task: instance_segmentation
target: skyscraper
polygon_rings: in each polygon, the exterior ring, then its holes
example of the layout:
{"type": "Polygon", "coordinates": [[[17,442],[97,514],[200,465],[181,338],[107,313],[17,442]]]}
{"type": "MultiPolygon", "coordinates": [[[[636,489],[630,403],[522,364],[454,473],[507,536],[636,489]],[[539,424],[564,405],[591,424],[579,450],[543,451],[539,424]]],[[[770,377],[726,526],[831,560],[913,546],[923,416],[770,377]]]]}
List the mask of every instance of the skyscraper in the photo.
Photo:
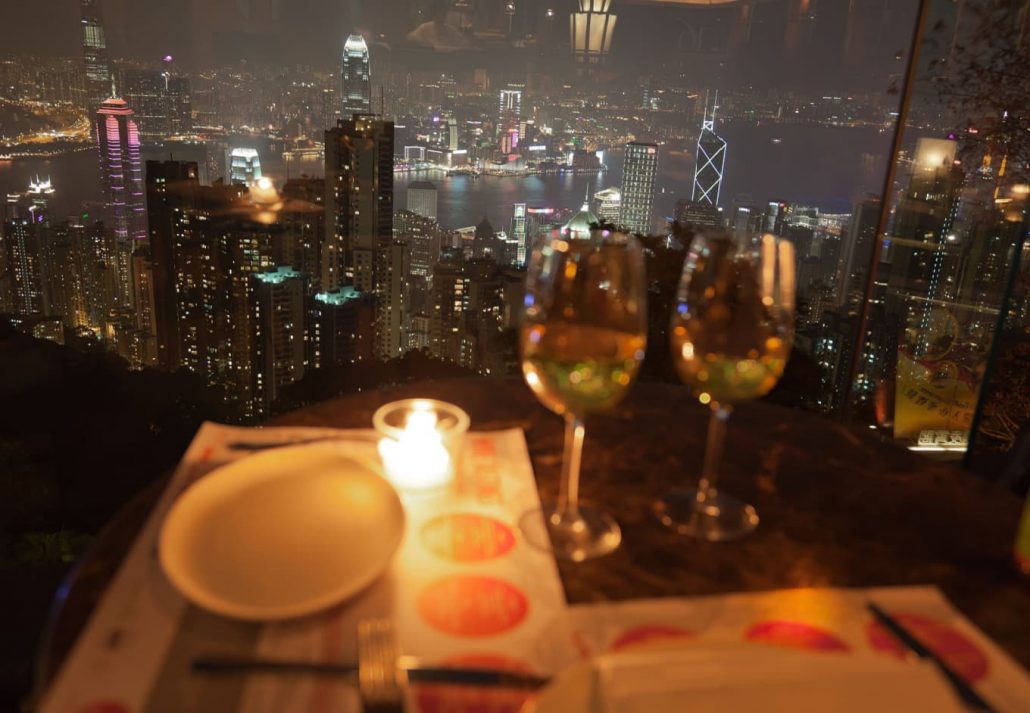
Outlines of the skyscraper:
{"type": "Polygon", "coordinates": [[[598,202],[597,213],[599,220],[607,223],[618,224],[621,209],[622,197],[620,190],[615,187],[609,187],[598,191],[594,194],[593,199],[598,202]]]}
{"type": "Polygon", "coordinates": [[[630,232],[646,234],[651,231],[651,217],[657,173],[657,146],[651,143],[631,142],[626,145],[621,190],[622,200],[619,223],[620,227],[630,232]]]}
{"type": "Polygon", "coordinates": [[[12,296],[12,305],[14,313],[24,315],[43,314],[48,311],[46,284],[45,263],[40,236],[30,214],[10,220],[3,225],[3,238],[5,253],[5,260],[11,276],[12,296]]]}
{"type": "Polygon", "coordinates": [[[499,125],[504,125],[512,123],[517,124],[521,116],[521,105],[522,91],[519,89],[502,89],[499,93],[499,110],[498,117],[499,125]]]}
{"type": "Polygon", "coordinates": [[[251,294],[250,315],[252,335],[252,409],[254,417],[261,418],[267,416],[271,406],[279,397],[282,388],[301,379],[304,373],[304,280],[302,274],[287,265],[254,274],[253,290],[251,294]]]}
{"type": "Polygon", "coordinates": [[[100,0],[80,0],[83,54],[85,65],[87,105],[90,110],[103,100],[111,85],[111,74],[108,61],[100,0]]]}
{"type": "Polygon", "coordinates": [[[341,69],[341,80],[343,111],[343,119],[348,120],[356,113],[368,114],[371,110],[370,58],[367,45],[362,35],[352,34],[346,40],[342,56],[341,69]]]}
{"type": "Polygon", "coordinates": [[[843,306],[858,302],[863,298],[865,286],[875,241],[880,208],[880,200],[872,199],[855,205],[843,239],[837,285],[837,303],[843,306]]]}
{"type": "Polygon", "coordinates": [[[114,263],[116,272],[115,306],[122,309],[131,309],[134,303],[134,282],[132,272],[132,253],[147,241],[147,218],[145,207],[139,133],[133,111],[123,99],[112,95],[100,105],[95,117],[94,131],[99,155],[101,180],[105,211],[105,225],[111,232],[113,240],[114,263]]]}
{"type": "Polygon", "coordinates": [[[229,173],[230,183],[249,186],[255,181],[262,177],[261,165],[259,155],[256,149],[248,147],[236,147],[230,151],[230,169],[229,173]]]}
{"type": "Polygon", "coordinates": [[[374,293],[377,286],[377,249],[386,245],[392,238],[393,192],[393,123],[370,115],[361,115],[339,121],[337,127],[327,131],[325,136],[326,218],[327,236],[323,258],[322,290],[329,292],[349,284],[361,292],[374,293]]]}
{"type": "Polygon", "coordinates": [[[714,132],[714,123],[718,97],[716,92],[710,118],[708,113],[707,98],[702,123],[702,129],[698,138],[694,178],[691,197],[692,201],[717,206],[719,202],[727,147],[727,142],[714,132]]]}
{"type": "Polygon", "coordinates": [[[520,266],[524,266],[530,249],[529,242],[529,237],[527,229],[527,207],[525,203],[515,203],[513,209],[513,214],[509,234],[509,239],[516,244],[516,256],[515,263],[520,266]]]}
{"type": "Polygon", "coordinates": [[[437,188],[431,181],[414,181],[408,184],[407,193],[407,210],[434,220],[437,218],[437,188]]]}

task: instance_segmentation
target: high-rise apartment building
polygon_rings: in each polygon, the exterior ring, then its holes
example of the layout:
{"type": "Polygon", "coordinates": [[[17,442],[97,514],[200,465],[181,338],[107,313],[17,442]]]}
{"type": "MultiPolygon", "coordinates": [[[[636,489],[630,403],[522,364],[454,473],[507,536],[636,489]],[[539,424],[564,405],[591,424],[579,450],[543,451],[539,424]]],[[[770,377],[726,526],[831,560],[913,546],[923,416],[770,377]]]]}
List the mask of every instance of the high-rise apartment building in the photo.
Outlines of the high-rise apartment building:
{"type": "Polygon", "coordinates": [[[322,290],[327,293],[347,284],[367,294],[376,294],[379,249],[392,241],[393,197],[393,123],[371,115],[359,115],[354,118],[341,120],[336,127],[325,133],[325,191],[326,238],[322,266],[322,290]]]}
{"type": "Polygon", "coordinates": [[[429,181],[414,181],[408,184],[406,205],[407,210],[434,220],[437,218],[437,201],[438,197],[436,185],[429,181]]]}
{"type": "Polygon", "coordinates": [[[303,274],[288,266],[280,266],[274,269],[254,274],[249,314],[252,342],[251,396],[253,416],[258,419],[266,417],[281,394],[283,388],[300,380],[304,376],[305,356],[305,291],[303,274]]]}
{"type": "Polygon", "coordinates": [[[369,114],[372,109],[372,103],[370,73],[370,59],[368,47],[362,35],[352,34],[347,39],[344,45],[341,63],[341,92],[343,115],[343,121],[351,120],[353,114],[369,114]]]}
{"type": "Polygon", "coordinates": [[[44,314],[49,312],[46,286],[47,282],[41,232],[35,225],[30,214],[8,220],[3,226],[3,237],[6,266],[9,274],[11,308],[14,313],[23,315],[44,314]]]}
{"type": "Polygon", "coordinates": [[[641,142],[631,142],[626,145],[621,190],[622,202],[620,211],[619,226],[630,232],[648,234],[651,230],[651,220],[657,174],[658,149],[656,144],[641,142]]]}
{"type": "MultiPolygon", "coordinates": [[[[193,162],[165,161],[146,161],[146,182],[150,240],[155,332],[157,336],[158,363],[163,369],[176,370],[182,362],[179,337],[180,319],[177,308],[178,264],[192,220],[190,212],[194,197],[199,192],[198,165],[193,162]]],[[[181,280],[184,287],[195,295],[214,275],[194,274],[181,280]]],[[[202,255],[197,255],[197,270],[206,268],[202,255]]],[[[186,330],[199,330],[202,325],[189,325],[186,330]]]]}
{"type": "Polygon", "coordinates": [[[310,297],[321,291],[323,244],[325,237],[325,212],[324,208],[325,182],[323,178],[304,177],[287,180],[280,193],[284,201],[283,209],[278,213],[278,221],[284,228],[281,242],[274,247],[273,258],[277,265],[289,265],[302,274],[306,292],[310,297]]]}
{"type": "Polygon", "coordinates": [[[381,285],[377,299],[377,356],[382,359],[389,359],[401,356],[407,349],[406,330],[409,312],[409,294],[410,252],[407,244],[401,240],[392,240],[383,250],[381,262],[384,269],[381,278],[381,285]]]}
{"type": "Polygon", "coordinates": [[[876,239],[876,233],[881,204],[879,200],[866,200],[854,206],[851,218],[844,233],[839,270],[837,277],[837,301],[840,306],[857,305],[864,297],[864,292],[876,239]]]}

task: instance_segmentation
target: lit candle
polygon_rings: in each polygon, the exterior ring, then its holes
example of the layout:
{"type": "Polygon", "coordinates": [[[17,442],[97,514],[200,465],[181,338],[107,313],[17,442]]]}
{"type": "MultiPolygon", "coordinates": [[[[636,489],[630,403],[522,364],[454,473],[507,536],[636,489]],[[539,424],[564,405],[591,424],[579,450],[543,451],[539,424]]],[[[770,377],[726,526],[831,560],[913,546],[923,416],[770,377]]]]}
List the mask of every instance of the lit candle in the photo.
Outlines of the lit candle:
{"type": "Polygon", "coordinates": [[[378,431],[386,435],[379,442],[378,447],[387,476],[398,488],[405,490],[427,490],[443,487],[453,479],[455,458],[448,446],[454,447],[456,438],[461,438],[467,428],[467,415],[455,407],[428,400],[412,400],[388,405],[379,410],[374,419],[378,431]],[[450,427],[443,423],[438,415],[439,407],[447,407],[460,413],[464,418],[451,419],[450,427]]]}

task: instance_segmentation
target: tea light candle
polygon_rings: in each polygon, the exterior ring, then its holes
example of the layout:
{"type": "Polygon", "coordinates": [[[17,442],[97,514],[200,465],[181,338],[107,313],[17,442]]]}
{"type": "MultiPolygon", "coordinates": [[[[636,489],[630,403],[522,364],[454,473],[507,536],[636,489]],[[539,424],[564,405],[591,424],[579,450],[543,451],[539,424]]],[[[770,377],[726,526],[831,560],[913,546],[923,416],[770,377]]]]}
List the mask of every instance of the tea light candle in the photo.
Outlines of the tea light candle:
{"type": "Polygon", "coordinates": [[[414,399],[390,403],[379,409],[373,417],[375,428],[382,437],[379,441],[378,448],[387,477],[401,490],[427,490],[440,488],[450,483],[453,478],[461,443],[469,424],[468,415],[456,406],[428,399],[414,399]]]}

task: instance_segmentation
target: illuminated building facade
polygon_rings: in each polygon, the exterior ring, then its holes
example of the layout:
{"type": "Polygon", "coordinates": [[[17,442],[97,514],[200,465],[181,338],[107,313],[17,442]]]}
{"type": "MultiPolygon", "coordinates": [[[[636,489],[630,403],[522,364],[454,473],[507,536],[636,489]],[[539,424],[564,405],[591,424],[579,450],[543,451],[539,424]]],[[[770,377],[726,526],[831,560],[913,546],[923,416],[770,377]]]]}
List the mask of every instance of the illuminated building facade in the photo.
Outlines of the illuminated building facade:
{"type": "Polygon", "coordinates": [[[232,149],[230,153],[229,182],[235,184],[249,186],[262,176],[260,158],[256,149],[248,147],[238,147],[232,149]]]}
{"type": "Polygon", "coordinates": [[[367,114],[371,112],[370,58],[368,47],[362,35],[352,34],[346,39],[341,62],[341,81],[343,112],[343,120],[350,120],[353,114],[367,114]]]}
{"type": "Polygon", "coordinates": [[[631,142],[626,145],[621,190],[622,202],[620,211],[619,226],[629,232],[648,234],[651,229],[651,220],[657,174],[658,148],[654,143],[631,142]]]}
{"type": "Polygon", "coordinates": [[[621,208],[622,198],[621,191],[615,187],[610,187],[597,191],[592,198],[597,202],[597,214],[599,219],[605,223],[618,224],[621,208]]]}
{"type": "Polygon", "coordinates": [[[709,116],[706,102],[701,131],[698,138],[695,167],[691,198],[695,203],[705,203],[715,206],[719,204],[726,157],[727,142],[714,132],[715,111],[718,105],[718,93],[709,116]]]}
{"type": "Polygon", "coordinates": [[[383,120],[371,115],[359,115],[351,119],[344,119],[325,133],[325,202],[327,237],[324,248],[322,283],[323,291],[330,292],[346,284],[362,292],[374,294],[378,285],[377,250],[393,237],[393,122],[383,120]]]}
{"type": "Polygon", "coordinates": [[[94,133],[99,155],[101,183],[104,205],[104,221],[113,238],[112,248],[116,273],[115,308],[133,310],[135,289],[132,271],[132,255],[136,248],[147,243],[147,216],[145,206],[139,130],[134,118],[134,113],[125,100],[112,95],[101,104],[95,115],[94,133]]]}
{"type": "Polygon", "coordinates": [[[80,0],[82,41],[86,80],[87,106],[91,110],[106,97],[111,85],[111,73],[107,53],[100,0],[80,0]]]}

